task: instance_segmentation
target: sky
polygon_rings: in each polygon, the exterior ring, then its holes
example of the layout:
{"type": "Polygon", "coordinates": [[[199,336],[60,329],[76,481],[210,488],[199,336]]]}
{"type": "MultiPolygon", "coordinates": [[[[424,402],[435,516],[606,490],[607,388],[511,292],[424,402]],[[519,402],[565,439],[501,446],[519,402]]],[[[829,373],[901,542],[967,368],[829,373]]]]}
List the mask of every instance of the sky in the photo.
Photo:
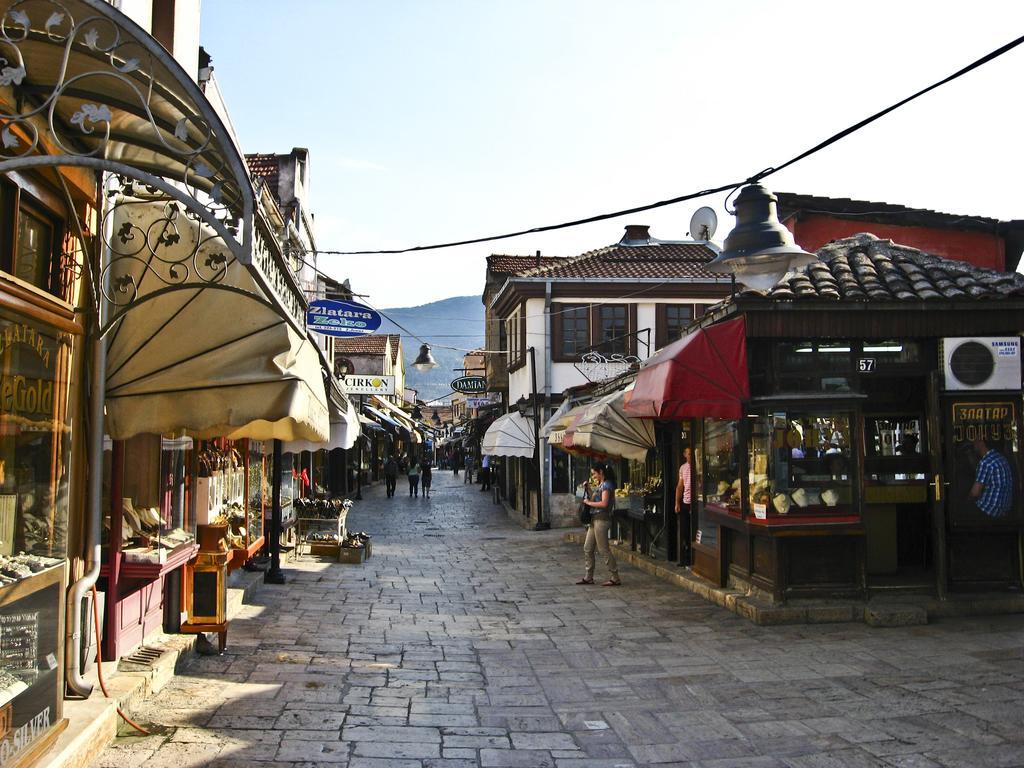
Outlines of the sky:
{"type": "MultiPolygon", "coordinates": [[[[1024,4],[1015,0],[850,2],[635,0],[292,0],[204,0],[201,41],[209,53],[244,152],[287,152],[298,146],[310,150],[311,202],[319,250],[393,249],[498,234],[620,210],[742,180],[768,166],[777,166],[845,127],[935,82],[1024,33],[1024,4]]],[[[762,182],[771,190],[882,202],[1003,219],[1024,219],[1021,193],[1024,55],[1022,46],[762,182]]],[[[319,255],[319,269],[350,284],[375,307],[415,306],[451,296],[481,294],[488,253],[575,255],[619,241],[625,224],[647,224],[657,239],[687,239],[691,214],[703,204],[716,209],[720,244],[734,223],[720,195],[566,230],[459,248],[386,256],[319,255]]]]}

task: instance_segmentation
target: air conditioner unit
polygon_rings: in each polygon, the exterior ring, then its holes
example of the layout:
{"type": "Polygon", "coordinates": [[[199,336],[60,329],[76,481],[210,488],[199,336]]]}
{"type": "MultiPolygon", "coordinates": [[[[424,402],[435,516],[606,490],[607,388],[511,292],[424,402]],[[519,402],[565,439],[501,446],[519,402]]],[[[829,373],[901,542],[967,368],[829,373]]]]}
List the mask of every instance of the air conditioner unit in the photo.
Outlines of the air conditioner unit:
{"type": "Polygon", "coordinates": [[[1019,391],[1021,387],[1021,362],[1020,337],[958,337],[942,339],[940,347],[946,390],[1008,390],[1019,391]]]}

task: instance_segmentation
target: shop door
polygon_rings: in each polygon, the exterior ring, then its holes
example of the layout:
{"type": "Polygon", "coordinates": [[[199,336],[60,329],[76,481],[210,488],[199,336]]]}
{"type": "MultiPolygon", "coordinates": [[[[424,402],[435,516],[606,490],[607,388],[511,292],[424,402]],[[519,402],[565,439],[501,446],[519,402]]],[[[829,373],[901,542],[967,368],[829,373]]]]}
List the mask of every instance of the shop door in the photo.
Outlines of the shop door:
{"type": "Polygon", "coordinates": [[[932,590],[934,585],[933,565],[932,518],[928,495],[930,463],[926,438],[924,411],[906,409],[865,413],[863,418],[864,452],[863,516],[866,544],[866,568],[869,585],[873,587],[897,587],[932,590]]]}
{"type": "Polygon", "coordinates": [[[1022,524],[1020,466],[1020,394],[991,394],[984,392],[966,391],[945,394],[940,400],[945,431],[945,481],[944,488],[946,583],[948,587],[974,591],[1019,587],[1021,583],[1019,537],[1022,524]],[[976,485],[985,491],[976,497],[972,492],[976,485]],[[995,463],[1001,464],[1002,470],[992,472],[995,463]]]}
{"type": "Polygon", "coordinates": [[[927,438],[930,482],[928,492],[928,500],[931,517],[935,579],[937,595],[942,599],[946,597],[948,586],[948,567],[946,537],[947,526],[946,522],[945,499],[947,492],[945,450],[943,436],[947,431],[941,408],[939,393],[940,385],[940,373],[936,370],[927,377],[927,438]]]}

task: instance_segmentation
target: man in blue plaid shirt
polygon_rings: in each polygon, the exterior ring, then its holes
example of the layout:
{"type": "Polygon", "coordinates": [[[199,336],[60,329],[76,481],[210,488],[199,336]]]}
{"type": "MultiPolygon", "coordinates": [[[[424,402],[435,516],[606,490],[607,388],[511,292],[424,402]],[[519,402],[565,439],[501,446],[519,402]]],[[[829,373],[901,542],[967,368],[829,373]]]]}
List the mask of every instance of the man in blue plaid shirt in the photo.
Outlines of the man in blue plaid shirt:
{"type": "Polygon", "coordinates": [[[1009,515],[1013,505],[1013,473],[1008,460],[996,450],[989,447],[983,437],[973,440],[974,449],[980,458],[976,471],[975,481],[970,491],[970,497],[975,500],[977,507],[986,515],[993,518],[1001,518],[1009,515]]]}

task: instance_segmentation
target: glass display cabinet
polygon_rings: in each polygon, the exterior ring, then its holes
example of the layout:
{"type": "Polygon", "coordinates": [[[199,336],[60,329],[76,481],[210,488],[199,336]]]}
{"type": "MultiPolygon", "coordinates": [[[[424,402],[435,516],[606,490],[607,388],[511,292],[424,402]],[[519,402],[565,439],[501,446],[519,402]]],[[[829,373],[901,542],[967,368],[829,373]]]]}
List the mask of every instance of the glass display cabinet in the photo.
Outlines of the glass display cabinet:
{"type": "Polygon", "coordinates": [[[16,764],[54,738],[57,731],[66,724],[62,718],[64,618],[72,424],[70,418],[72,354],[72,336],[0,310],[0,764],[16,764]]]}

